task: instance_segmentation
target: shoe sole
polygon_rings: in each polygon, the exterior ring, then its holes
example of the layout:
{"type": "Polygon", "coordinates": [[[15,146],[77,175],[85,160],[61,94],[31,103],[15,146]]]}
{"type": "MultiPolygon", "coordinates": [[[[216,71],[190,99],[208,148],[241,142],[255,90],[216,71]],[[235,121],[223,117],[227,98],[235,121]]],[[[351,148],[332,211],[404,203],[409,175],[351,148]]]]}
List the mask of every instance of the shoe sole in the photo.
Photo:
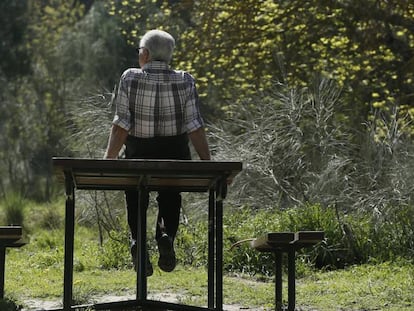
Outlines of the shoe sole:
{"type": "Polygon", "coordinates": [[[170,272],[174,270],[176,266],[176,259],[174,249],[172,243],[169,238],[168,236],[164,236],[159,239],[158,243],[158,247],[160,255],[158,263],[158,265],[160,269],[166,272],[170,272]]]}

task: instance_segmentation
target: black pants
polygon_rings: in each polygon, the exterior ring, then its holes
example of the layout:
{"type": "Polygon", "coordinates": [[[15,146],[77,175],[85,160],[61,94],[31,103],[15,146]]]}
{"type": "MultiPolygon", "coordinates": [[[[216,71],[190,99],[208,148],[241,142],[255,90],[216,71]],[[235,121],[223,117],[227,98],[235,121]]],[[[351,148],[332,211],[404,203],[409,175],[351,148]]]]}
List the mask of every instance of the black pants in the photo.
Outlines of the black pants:
{"type": "MultiPolygon", "coordinates": [[[[186,133],[182,135],[166,137],[140,138],[128,136],[126,143],[126,158],[135,159],[173,159],[190,160],[191,156],[188,144],[188,137],[186,133]]],[[[158,213],[156,229],[156,240],[160,237],[163,232],[167,233],[173,240],[178,229],[181,205],[181,196],[178,191],[168,190],[158,192],[157,200],[158,204],[158,213]]],[[[125,191],[126,199],[127,217],[132,239],[137,240],[137,223],[138,201],[138,191],[125,191]]],[[[148,208],[149,197],[145,197],[145,208],[148,208]]]]}

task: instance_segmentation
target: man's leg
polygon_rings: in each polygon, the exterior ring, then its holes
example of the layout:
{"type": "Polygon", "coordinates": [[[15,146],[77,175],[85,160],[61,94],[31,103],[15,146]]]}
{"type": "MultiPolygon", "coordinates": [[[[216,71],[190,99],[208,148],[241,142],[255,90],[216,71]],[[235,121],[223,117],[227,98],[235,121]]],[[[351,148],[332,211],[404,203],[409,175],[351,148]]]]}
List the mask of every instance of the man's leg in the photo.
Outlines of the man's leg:
{"type": "Polygon", "coordinates": [[[157,220],[156,237],[157,240],[165,233],[173,239],[175,238],[178,229],[179,223],[180,214],[181,206],[181,196],[179,192],[173,191],[159,191],[157,199],[159,209],[158,214],[157,220]]]}
{"type": "Polygon", "coordinates": [[[157,198],[159,209],[157,220],[156,233],[156,238],[160,255],[158,263],[159,267],[164,271],[169,272],[175,269],[176,263],[175,253],[173,243],[178,229],[181,205],[181,196],[179,192],[173,191],[160,191],[157,198]]]}

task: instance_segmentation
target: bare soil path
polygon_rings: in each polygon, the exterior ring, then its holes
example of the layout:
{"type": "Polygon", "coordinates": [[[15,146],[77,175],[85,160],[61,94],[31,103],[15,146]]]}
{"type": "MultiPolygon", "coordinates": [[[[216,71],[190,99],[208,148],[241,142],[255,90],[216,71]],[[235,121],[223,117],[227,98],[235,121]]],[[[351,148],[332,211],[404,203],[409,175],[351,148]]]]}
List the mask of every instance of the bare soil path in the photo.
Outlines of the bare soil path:
{"type": "MultiPolygon", "coordinates": [[[[25,300],[25,305],[22,311],[38,311],[55,309],[63,307],[61,300],[51,300],[33,299],[25,300]]],[[[179,303],[182,299],[181,295],[166,293],[159,293],[155,294],[148,294],[148,299],[174,303],[179,303]]],[[[116,296],[110,295],[104,295],[106,296],[96,297],[95,302],[102,303],[120,301],[135,299],[135,295],[116,296]]],[[[263,311],[266,309],[260,308],[251,308],[234,305],[223,305],[223,309],[226,311],[250,310],[253,311],[263,311]]]]}

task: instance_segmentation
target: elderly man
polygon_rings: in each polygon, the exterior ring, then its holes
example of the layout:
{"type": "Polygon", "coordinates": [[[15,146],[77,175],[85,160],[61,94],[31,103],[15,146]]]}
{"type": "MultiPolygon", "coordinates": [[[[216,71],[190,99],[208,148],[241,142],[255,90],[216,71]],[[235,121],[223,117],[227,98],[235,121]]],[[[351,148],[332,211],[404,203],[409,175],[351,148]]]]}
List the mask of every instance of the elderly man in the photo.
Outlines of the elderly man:
{"type": "MultiPolygon", "coordinates": [[[[151,159],[178,159],[187,160],[191,158],[188,142],[191,142],[201,160],[210,160],[210,152],[204,129],[204,123],[200,114],[198,96],[194,79],[188,72],[175,70],[169,67],[175,44],[175,40],[169,33],[159,30],[151,30],[142,37],[138,48],[140,69],[136,68],[129,68],[121,76],[115,99],[116,111],[113,121],[106,152],[104,158],[110,159],[117,158],[122,146],[126,145],[125,154],[126,158],[151,159]]],[[[157,242],[159,253],[158,265],[163,271],[170,272],[176,267],[176,260],[173,243],[178,229],[181,204],[181,194],[176,191],[159,191],[157,196],[158,208],[158,213],[155,238],[157,242]]],[[[136,251],[138,191],[126,191],[126,202],[128,223],[131,233],[131,252],[135,268],[137,267],[136,251]]],[[[153,274],[152,264],[147,259],[146,268],[147,277],[153,274]]]]}

